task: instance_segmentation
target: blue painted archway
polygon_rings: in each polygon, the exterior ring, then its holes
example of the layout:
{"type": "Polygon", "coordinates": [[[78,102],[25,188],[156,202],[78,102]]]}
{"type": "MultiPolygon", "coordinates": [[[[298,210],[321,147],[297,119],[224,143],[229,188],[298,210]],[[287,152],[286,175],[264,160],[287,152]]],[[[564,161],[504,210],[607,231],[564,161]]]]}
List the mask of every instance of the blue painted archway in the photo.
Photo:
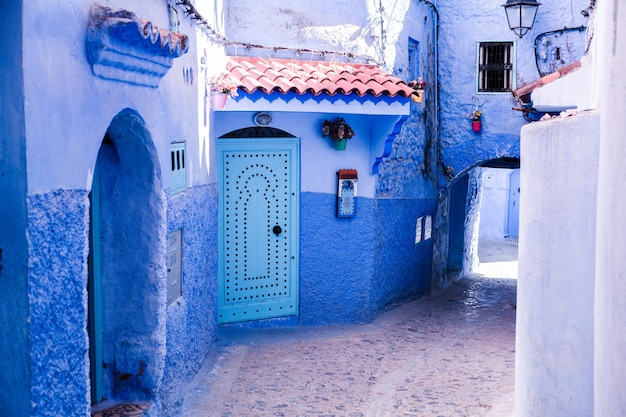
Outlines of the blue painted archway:
{"type": "Polygon", "coordinates": [[[107,131],[98,154],[97,169],[92,189],[91,232],[92,240],[90,247],[89,323],[91,334],[90,344],[92,364],[92,402],[98,403],[104,398],[118,400],[148,400],[154,397],[163,372],[164,342],[165,242],[165,207],[161,184],[161,173],[155,147],[143,119],[133,109],[124,109],[113,119],[107,131]]]}

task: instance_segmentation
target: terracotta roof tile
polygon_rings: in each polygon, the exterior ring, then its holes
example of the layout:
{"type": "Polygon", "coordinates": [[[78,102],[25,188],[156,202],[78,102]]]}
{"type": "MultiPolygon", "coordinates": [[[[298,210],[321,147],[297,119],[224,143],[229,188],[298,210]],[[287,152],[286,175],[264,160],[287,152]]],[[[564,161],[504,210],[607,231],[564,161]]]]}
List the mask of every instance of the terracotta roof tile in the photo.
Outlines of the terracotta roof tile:
{"type": "Polygon", "coordinates": [[[534,91],[534,90],[552,82],[576,70],[581,67],[581,61],[577,61],[573,63],[563,67],[558,70],[539,79],[525,86],[521,87],[513,92],[514,97],[521,97],[530,93],[534,91]]]}
{"type": "Polygon", "coordinates": [[[399,96],[407,98],[415,91],[399,78],[386,73],[374,65],[279,59],[273,59],[249,57],[231,57],[227,64],[227,71],[236,81],[238,87],[248,93],[253,93],[258,90],[266,94],[277,93],[284,94],[291,92],[301,95],[310,94],[317,96],[321,94],[336,95],[348,95],[355,94],[362,97],[368,95],[378,97],[383,95],[391,97],[399,96]]]}

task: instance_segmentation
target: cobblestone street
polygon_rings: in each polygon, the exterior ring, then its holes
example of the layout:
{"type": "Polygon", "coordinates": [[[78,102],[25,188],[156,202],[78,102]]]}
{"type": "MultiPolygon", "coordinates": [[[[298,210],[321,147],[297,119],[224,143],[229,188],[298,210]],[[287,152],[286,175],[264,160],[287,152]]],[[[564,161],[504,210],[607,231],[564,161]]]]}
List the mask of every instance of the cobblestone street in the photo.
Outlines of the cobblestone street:
{"type": "Polygon", "coordinates": [[[475,416],[508,417],[513,415],[516,279],[492,279],[476,274],[459,280],[446,289],[382,313],[374,322],[365,325],[325,327],[271,329],[223,328],[213,353],[189,388],[182,415],[190,417],[210,416],[229,417],[260,416],[324,416],[375,417],[410,416],[471,417],[475,416]]]}

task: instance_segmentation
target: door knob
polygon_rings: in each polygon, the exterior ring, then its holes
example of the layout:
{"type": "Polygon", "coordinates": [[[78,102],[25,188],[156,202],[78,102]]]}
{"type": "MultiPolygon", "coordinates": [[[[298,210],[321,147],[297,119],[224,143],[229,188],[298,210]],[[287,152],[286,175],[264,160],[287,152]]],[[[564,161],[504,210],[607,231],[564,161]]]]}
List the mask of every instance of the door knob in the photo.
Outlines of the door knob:
{"type": "Polygon", "coordinates": [[[279,225],[275,225],[272,230],[273,233],[278,236],[282,231],[282,229],[279,225]]]}

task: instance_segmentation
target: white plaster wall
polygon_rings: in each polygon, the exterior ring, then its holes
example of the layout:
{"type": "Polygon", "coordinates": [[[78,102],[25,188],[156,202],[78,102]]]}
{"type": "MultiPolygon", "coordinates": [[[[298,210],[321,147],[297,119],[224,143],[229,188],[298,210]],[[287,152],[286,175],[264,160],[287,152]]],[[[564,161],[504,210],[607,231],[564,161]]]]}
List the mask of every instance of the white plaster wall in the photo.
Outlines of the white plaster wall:
{"type": "MultiPolygon", "coordinates": [[[[90,1],[66,2],[62,1],[35,0],[24,3],[24,75],[26,106],[26,133],[29,194],[48,192],[55,189],[90,189],[93,171],[99,147],[112,118],[124,108],[134,108],[145,121],[157,149],[161,163],[162,182],[164,189],[169,189],[169,162],[170,142],[187,140],[187,151],[192,163],[188,164],[188,182],[191,186],[208,182],[208,165],[205,161],[206,138],[199,135],[196,119],[199,112],[197,96],[198,82],[195,42],[195,28],[188,18],[181,18],[180,32],[189,36],[191,47],[185,55],[174,60],[173,66],[161,81],[158,88],[139,87],[121,82],[101,79],[93,75],[85,54],[85,43],[90,1]],[[195,76],[193,85],[185,84],[183,72],[185,68],[193,68],[195,76]]],[[[103,6],[132,11],[141,19],[148,19],[161,28],[169,29],[167,0],[134,2],[130,4],[121,0],[100,1],[103,6]]]]}
{"type": "Polygon", "coordinates": [[[319,1],[299,2],[288,0],[275,0],[260,2],[253,0],[234,0],[229,2],[227,13],[227,35],[235,41],[270,47],[269,49],[253,49],[249,52],[242,46],[231,47],[229,53],[233,55],[252,55],[266,57],[284,57],[317,60],[344,60],[343,56],[339,55],[304,52],[300,54],[272,50],[273,46],[322,51],[352,53],[354,61],[377,63],[390,72],[402,77],[407,67],[408,36],[421,40],[423,31],[431,32],[433,23],[427,17],[429,9],[425,4],[409,0],[342,0],[331,3],[319,1]],[[267,29],[270,21],[272,30],[267,29]]]}
{"type": "Polygon", "coordinates": [[[598,26],[597,43],[599,59],[598,63],[600,107],[602,113],[599,185],[598,192],[598,220],[596,256],[596,287],[595,322],[596,328],[595,351],[595,388],[596,394],[595,417],[623,416],[626,409],[626,322],[626,258],[624,254],[626,250],[626,173],[623,166],[626,159],[626,147],[623,142],[626,135],[626,119],[623,114],[626,104],[626,78],[623,73],[626,62],[626,9],[623,3],[616,1],[598,1],[598,26]]]}
{"type": "Polygon", "coordinates": [[[577,70],[564,77],[549,83],[533,91],[532,96],[533,106],[538,109],[542,106],[552,106],[556,107],[573,106],[578,110],[588,110],[597,108],[593,93],[595,81],[593,77],[593,68],[586,58],[583,65],[577,70]]]}
{"type": "Polygon", "coordinates": [[[504,241],[507,226],[508,206],[509,192],[510,188],[509,183],[509,176],[513,170],[509,169],[486,168],[482,168],[482,180],[481,195],[480,216],[479,241],[504,241]]]}
{"type": "Polygon", "coordinates": [[[521,134],[521,188],[525,191],[520,206],[519,267],[516,342],[516,417],[550,416],[555,417],[587,417],[593,415],[593,335],[594,253],[599,141],[598,133],[600,118],[598,112],[587,112],[568,118],[534,123],[523,128],[521,134]]]}

